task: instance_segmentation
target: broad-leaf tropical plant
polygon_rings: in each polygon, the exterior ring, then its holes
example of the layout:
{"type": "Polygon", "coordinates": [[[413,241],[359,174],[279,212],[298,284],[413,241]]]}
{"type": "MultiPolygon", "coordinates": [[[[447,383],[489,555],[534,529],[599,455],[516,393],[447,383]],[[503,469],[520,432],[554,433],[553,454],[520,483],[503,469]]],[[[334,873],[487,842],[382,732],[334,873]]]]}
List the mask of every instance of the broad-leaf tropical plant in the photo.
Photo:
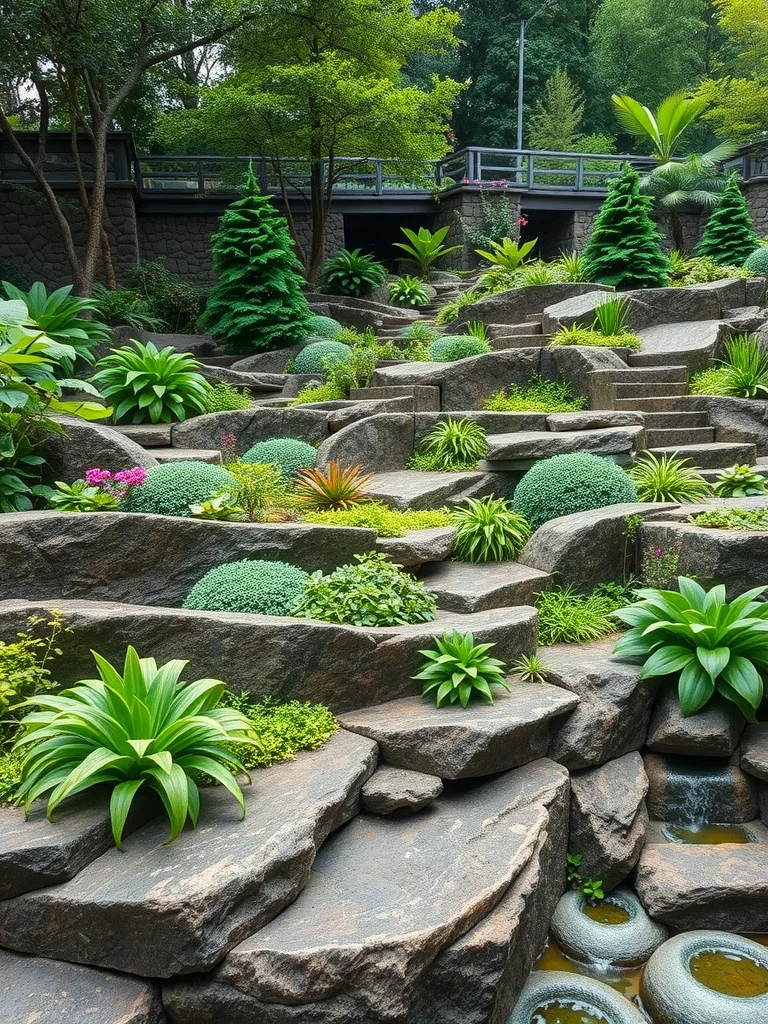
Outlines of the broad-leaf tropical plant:
{"type": "Polygon", "coordinates": [[[326,260],[323,266],[321,276],[321,287],[327,292],[358,297],[366,295],[385,282],[387,274],[386,269],[381,263],[377,262],[372,254],[364,253],[358,248],[353,250],[341,249],[337,255],[326,260]]]}
{"type": "Polygon", "coordinates": [[[613,652],[619,658],[645,658],[641,677],[677,676],[680,705],[684,716],[690,716],[701,710],[716,692],[736,705],[749,721],[755,722],[755,711],[762,701],[768,666],[768,602],[759,600],[768,588],[764,586],[751,589],[731,602],[727,602],[725,586],[720,585],[706,591],[691,578],[678,577],[679,592],[650,589],[636,590],[636,603],[611,613],[632,628],[618,640],[613,652]]]}
{"type": "Polygon", "coordinates": [[[735,465],[721,471],[717,475],[714,489],[717,496],[726,498],[755,496],[765,494],[768,489],[768,485],[764,476],[750,465],[735,465]]]}
{"type": "Polygon", "coordinates": [[[463,635],[456,629],[440,638],[435,638],[435,648],[418,651],[427,659],[413,679],[423,681],[422,694],[432,696],[438,708],[450,704],[460,703],[465,709],[471,699],[477,698],[493,704],[492,686],[500,686],[510,690],[504,679],[505,664],[501,661],[488,656],[487,651],[494,647],[495,643],[475,644],[472,633],[463,635]]]}
{"type": "Polygon", "coordinates": [[[37,709],[22,719],[22,734],[13,749],[25,754],[16,800],[27,812],[35,800],[48,793],[47,815],[50,821],[58,805],[67,798],[101,783],[112,786],[110,809],[113,838],[120,849],[124,828],[133,800],[143,787],[158,794],[171,822],[169,843],[179,835],[188,819],[194,828],[201,808],[197,779],[204,774],[224,786],[238,802],[245,816],[245,799],[235,776],[245,772],[235,744],[259,744],[248,718],[232,708],[218,706],[226,689],[224,682],[205,678],[187,684],[180,679],[188,662],[174,659],[159,668],[154,659],[140,659],[134,647],[128,647],[122,674],[100,655],[93,651],[100,679],[85,679],[58,694],[42,694],[24,703],[37,709]]]}
{"type": "Polygon", "coordinates": [[[434,263],[439,259],[456,250],[461,249],[460,245],[447,246],[443,244],[449,231],[448,225],[433,232],[423,226],[419,228],[418,233],[402,226],[401,230],[410,243],[394,242],[394,246],[406,252],[410,259],[417,267],[421,277],[427,277],[434,263]]]}
{"type": "Polygon", "coordinates": [[[510,271],[516,270],[524,261],[526,257],[533,249],[537,243],[538,238],[521,243],[510,238],[505,238],[500,242],[491,242],[492,252],[476,249],[475,252],[489,262],[494,265],[510,271]]]}

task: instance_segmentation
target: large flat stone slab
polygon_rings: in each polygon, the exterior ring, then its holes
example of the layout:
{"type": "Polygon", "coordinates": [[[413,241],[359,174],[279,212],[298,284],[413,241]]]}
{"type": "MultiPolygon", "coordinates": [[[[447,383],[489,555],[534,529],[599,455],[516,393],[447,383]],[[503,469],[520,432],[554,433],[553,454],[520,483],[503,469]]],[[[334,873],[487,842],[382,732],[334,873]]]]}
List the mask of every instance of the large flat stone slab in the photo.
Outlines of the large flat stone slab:
{"type": "Polygon", "coordinates": [[[644,745],[658,680],[640,680],[641,666],[617,661],[611,657],[614,640],[588,644],[561,644],[539,650],[547,680],[554,685],[567,689],[579,696],[580,702],[573,714],[562,724],[553,739],[549,755],[572,770],[598,766],[644,745]]]}
{"type": "MultiPolygon", "coordinates": [[[[172,1020],[192,1024],[215,1020],[219,1024],[269,1024],[290,1021],[353,1023],[403,1019],[413,1024],[436,1019],[424,1004],[453,964],[471,987],[463,995],[468,1004],[475,993],[492,1002],[512,946],[524,942],[520,932],[534,924],[523,900],[532,894],[532,877],[524,873],[542,852],[551,822],[557,845],[545,855],[545,871],[560,865],[565,846],[558,827],[568,788],[567,774],[547,760],[446,794],[417,818],[397,819],[360,816],[329,840],[318,856],[309,884],[301,897],[278,918],[233,950],[210,979],[183,979],[165,987],[164,1001],[172,1020]],[[489,972],[470,970],[472,954],[489,972]],[[497,908],[500,917],[488,920],[497,908]]],[[[510,994],[509,986],[498,992],[501,1011],[509,1010],[510,994]]]]}
{"type": "Polygon", "coordinates": [[[574,710],[579,699],[557,687],[541,684],[514,682],[509,693],[500,689],[493,705],[472,701],[466,709],[456,705],[440,708],[422,697],[411,697],[345,714],[340,719],[344,727],[377,740],[384,761],[394,766],[432,774],[447,779],[469,778],[491,774],[521,765],[542,756],[547,752],[553,720],[574,710]]]}
{"type": "Polygon", "coordinates": [[[645,847],[638,863],[635,887],[644,907],[653,918],[679,930],[689,930],[703,928],[729,931],[762,933],[768,930],[768,844],[760,843],[712,845],[650,844],[645,847]]]}
{"type": "Polygon", "coordinates": [[[234,799],[219,786],[202,792],[200,823],[166,847],[167,821],[158,819],[127,838],[124,853],[113,848],[63,884],[0,903],[0,944],[16,950],[153,977],[210,969],[236,944],[258,929],[294,900],[306,883],[316,854],[326,837],[358,811],[360,789],[375,768],[377,757],[375,743],[342,730],[317,751],[299,754],[295,760],[254,773],[253,784],[244,788],[248,813],[242,822],[234,799]]]}
{"type": "Polygon", "coordinates": [[[484,474],[477,472],[423,472],[411,470],[402,470],[389,472],[377,472],[366,486],[366,491],[377,500],[398,509],[423,509],[439,507],[448,499],[462,494],[468,489],[482,482],[484,474]]]}
{"type": "Polygon", "coordinates": [[[463,324],[474,320],[501,325],[517,325],[529,315],[539,313],[556,304],[576,300],[582,295],[597,296],[601,302],[605,297],[605,293],[614,290],[608,286],[593,283],[571,282],[531,286],[503,291],[485,297],[459,313],[457,324],[463,324]]]}
{"type": "Polygon", "coordinates": [[[416,566],[432,562],[439,562],[449,557],[456,535],[456,527],[449,526],[407,531],[402,537],[378,537],[376,541],[376,549],[388,554],[394,563],[405,567],[416,566]]]}
{"type": "Polygon", "coordinates": [[[744,716],[732,702],[718,699],[716,695],[698,714],[683,717],[676,685],[667,685],[659,694],[654,709],[647,740],[647,747],[654,752],[693,756],[730,757],[738,745],[745,723],[744,716]]]}
{"type": "MultiPolygon", "coordinates": [[[[254,700],[268,695],[280,700],[298,699],[323,702],[336,713],[413,694],[417,686],[410,678],[424,659],[418,652],[433,645],[434,637],[454,629],[473,633],[476,643],[495,643],[494,654],[508,664],[536,648],[536,610],[529,606],[495,609],[469,615],[439,610],[434,621],[405,626],[359,627],[297,618],[197,611],[102,602],[57,601],[55,605],[61,611],[73,632],[66,637],[66,655],[57,666],[57,680],[65,685],[93,675],[93,649],[111,661],[122,663],[127,644],[133,644],[143,656],[153,656],[160,664],[175,657],[190,661],[185,678],[213,677],[224,680],[234,692],[247,691],[254,700]]],[[[46,615],[52,606],[48,602],[0,601],[0,637],[11,638],[26,625],[29,614],[46,615]]]]}
{"type": "Polygon", "coordinates": [[[741,766],[742,770],[768,783],[768,722],[749,725],[743,737],[741,747],[741,766]]]}
{"type": "Polygon", "coordinates": [[[57,961],[20,955],[0,949],[0,1019],[7,1024],[84,1024],[91,1021],[95,1024],[164,1024],[165,1020],[158,988],[142,980],[57,961]]]}
{"type": "Polygon", "coordinates": [[[530,431],[502,434],[488,435],[485,462],[491,466],[495,463],[546,459],[556,455],[583,452],[606,456],[631,456],[637,449],[644,432],[642,424],[601,428],[564,431],[530,431]]]}
{"type": "Polygon", "coordinates": [[[465,613],[475,612],[490,608],[534,603],[535,595],[548,587],[552,577],[548,574],[514,561],[483,563],[478,564],[454,561],[444,561],[423,567],[420,577],[427,589],[436,595],[439,608],[465,613]]]}

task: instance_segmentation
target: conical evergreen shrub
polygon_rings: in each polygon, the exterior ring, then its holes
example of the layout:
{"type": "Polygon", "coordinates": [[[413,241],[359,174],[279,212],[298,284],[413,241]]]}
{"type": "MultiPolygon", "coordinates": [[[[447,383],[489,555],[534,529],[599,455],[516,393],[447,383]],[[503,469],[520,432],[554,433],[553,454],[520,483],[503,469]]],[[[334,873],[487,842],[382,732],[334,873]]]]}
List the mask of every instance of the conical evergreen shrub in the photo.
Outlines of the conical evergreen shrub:
{"type": "Polygon", "coordinates": [[[253,172],[249,167],[239,198],[228,206],[221,220],[218,232],[212,236],[214,268],[219,276],[206,305],[200,324],[214,337],[224,342],[231,351],[241,353],[272,349],[299,343],[307,336],[312,325],[312,314],[303,292],[302,267],[294,252],[286,221],[277,211],[268,197],[261,194],[253,172]]]}
{"type": "Polygon", "coordinates": [[[741,266],[758,246],[758,240],[754,230],[747,202],[739,186],[737,175],[733,174],[728,180],[706,225],[701,239],[695,249],[696,255],[710,257],[719,265],[728,265],[741,266]]]}
{"type": "Polygon", "coordinates": [[[653,200],[640,194],[638,174],[626,163],[620,176],[609,183],[608,193],[597,215],[590,239],[582,254],[588,279],[621,288],[661,287],[667,285],[670,271],[669,261],[660,248],[662,237],[649,215],[653,200]]]}

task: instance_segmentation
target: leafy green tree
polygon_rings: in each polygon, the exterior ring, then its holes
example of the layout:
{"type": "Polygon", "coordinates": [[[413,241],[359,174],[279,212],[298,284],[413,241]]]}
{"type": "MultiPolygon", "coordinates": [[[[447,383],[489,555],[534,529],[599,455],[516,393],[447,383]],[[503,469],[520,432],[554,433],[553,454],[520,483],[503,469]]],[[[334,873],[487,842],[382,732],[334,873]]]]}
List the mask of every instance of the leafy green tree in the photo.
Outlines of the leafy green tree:
{"type": "Polygon", "coordinates": [[[213,337],[223,340],[232,351],[245,353],[299,343],[309,333],[312,315],[304,295],[300,263],[295,254],[285,220],[275,209],[270,199],[260,193],[253,171],[249,167],[239,198],[229,205],[222,218],[219,231],[213,236],[213,262],[219,278],[210,295],[201,322],[213,337]]]}
{"type": "Polygon", "coordinates": [[[669,260],[660,249],[661,236],[649,215],[653,200],[640,194],[639,175],[626,163],[620,176],[610,182],[607,196],[598,213],[590,239],[582,254],[588,279],[622,288],[663,287],[668,283],[670,268],[669,260]]]}
{"type": "Polygon", "coordinates": [[[115,286],[111,255],[104,225],[108,159],[105,141],[123,103],[139,89],[146,73],[194,51],[232,35],[258,12],[240,5],[238,0],[133,0],[125,5],[109,0],[0,0],[0,82],[24,82],[30,89],[24,118],[16,119],[0,104],[0,130],[21,164],[28,171],[47,204],[62,238],[77,293],[89,295],[101,260],[104,266],[108,284],[115,286]],[[70,219],[71,202],[55,191],[48,174],[59,166],[46,160],[48,133],[53,126],[72,128],[72,157],[77,184],[77,200],[86,223],[85,240],[81,246],[70,219]],[[25,151],[17,132],[31,119],[40,128],[36,152],[25,151]],[[89,174],[83,168],[77,133],[85,136],[94,154],[89,174]]]}
{"type": "Polygon", "coordinates": [[[747,202],[739,186],[736,174],[730,176],[706,225],[701,239],[696,248],[696,255],[710,257],[721,265],[733,265],[740,266],[759,245],[752,223],[747,202]]]}
{"type": "Polygon", "coordinates": [[[220,153],[252,152],[269,158],[284,196],[292,185],[307,194],[312,228],[311,247],[307,253],[299,246],[295,226],[290,226],[310,279],[314,282],[324,258],[326,226],[336,184],[345,174],[366,168],[365,158],[372,156],[394,158],[401,173],[423,175],[426,161],[443,156],[448,151],[447,120],[461,85],[453,80],[433,78],[425,88],[405,84],[402,71],[412,54],[439,52],[452,46],[458,18],[441,7],[418,18],[404,0],[297,0],[289,6],[281,0],[261,0],[262,14],[224,54],[233,74],[202,94],[200,109],[179,111],[168,116],[161,130],[165,141],[184,149],[196,137],[220,153]],[[277,158],[286,155],[302,158],[295,167],[277,158]],[[359,158],[351,166],[343,157],[359,158]]]}
{"type": "Polygon", "coordinates": [[[558,67],[545,84],[543,97],[537,101],[533,114],[529,120],[529,133],[528,140],[531,147],[535,149],[563,151],[576,151],[582,138],[581,127],[584,115],[584,103],[583,94],[574,84],[565,70],[558,67]]]}

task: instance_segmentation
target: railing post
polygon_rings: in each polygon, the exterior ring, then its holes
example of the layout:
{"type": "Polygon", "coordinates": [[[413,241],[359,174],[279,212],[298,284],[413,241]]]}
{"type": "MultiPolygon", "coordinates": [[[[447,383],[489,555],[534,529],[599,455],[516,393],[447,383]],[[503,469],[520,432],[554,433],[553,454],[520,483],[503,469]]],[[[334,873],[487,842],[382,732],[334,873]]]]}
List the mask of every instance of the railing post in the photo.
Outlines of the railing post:
{"type": "Polygon", "coordinates": [[[198,193],[205,193],[205,178],[204,161],[201,159],[196,162],[197,170],[197,189],[198,193]]]}
{"type": "Polygon", "coordinates": [[[532,152],[528,153],[527,178],[527,188],[530,190],[534,189],[535,177],[534,156],[532,152]]]}
{"type": "Polygon", "coordinates": [[[435,170],[434,176],[436,185],[441,186],[443,177],[442,170],[442,161],[436,161],[434,166],[435,170]]]}
{"type": "Polygon", "coordinates": [[[375,159],[375,193],[378,197],[383,194],[383,174],[382,161],[379,159],[375,159]]]}
{"type": "Polygon", "coordinates": [[[465,162],[465,177],[467,178],[467,182],[470,183],[474,180],[474,151],[470,148],[468,148],[466,153],[465,162]]]}
{"type": "Polygon", "coordinates": [[[578,156],[577,159],[576,174],[575,187],[578,192],[584,189],[584,160],[582,156],[578,156]]]}
{"type": "Polygon", "coordinates": [[[476,170],[475,179],[480,183],[482,183],[482,152],[478,150],[475,156],[476,163],[475,172],[476,170]]]}
{"type": "Polygon", "coordinates": [[[144,193],[144,185],[143,176],[140,159],[136,156],[133,161],[134,176],[139,193],[144,193]]]}
{"type": "Polygon", "coordinates": [[[264,194],[269,191],[269,184],[267,164],[266,157],[259,157],[258,178],[260,191],[264,194]]]}

